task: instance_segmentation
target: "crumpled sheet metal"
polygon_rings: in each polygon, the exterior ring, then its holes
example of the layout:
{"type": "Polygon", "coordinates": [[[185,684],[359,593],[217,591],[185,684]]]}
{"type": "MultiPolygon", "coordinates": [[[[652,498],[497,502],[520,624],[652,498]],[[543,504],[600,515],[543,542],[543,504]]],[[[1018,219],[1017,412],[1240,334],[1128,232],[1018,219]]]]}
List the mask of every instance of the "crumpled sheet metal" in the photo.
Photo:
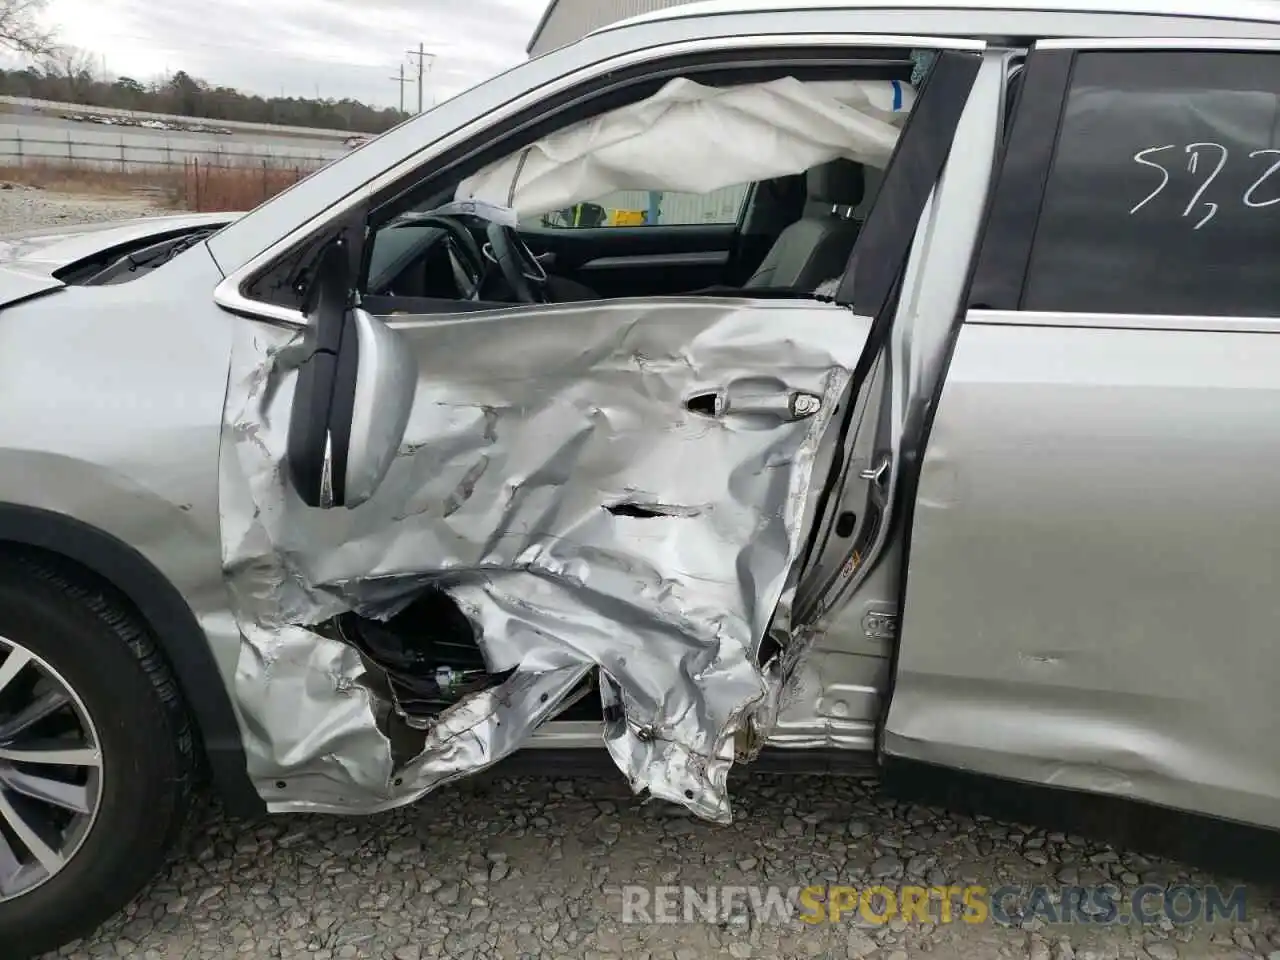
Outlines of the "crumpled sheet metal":
{"type": "Polygon", "coordinates": [[[414,406],[400,452],[374,498],[353,510],[308,509],[289,488],[282,463],[294,377],[276,372],[275,355],[295,338],[289,330],[246,324],[236,343],[226,405],[220,486],[225,576],[244,642],[235,689],[246,729],[250,772],[273,810],[373,811],[412,801],[438,785],[490,765],[520,747],[593,669],[600,668],[602,697],[621,706],[624,720],[603,725],[605,744],[630,783],[722,823],[730,818],[726,782],[736,733],[751,715],[772,716],[781,678],[761,672],[755,656],[772,614],[792,586],[816,451],[863,345],[846,311],[824,303],[690,299],[623,301],[397,321],[421,371],[414,406]],[[475,627],[490,670],[517,669],[503,685],[467,698],[441,716],[412,759],[396,767],[383,721],[390,707],[377,672],[347,645],[308,629],[344,611],[384,620],[402,609],[429,584],[448,593],[475,627]],[[687,411],[687,397],[730,384],[759,385],[761,372],[824,399],[818,415],[803,421],[720,420],[687,411]],[[645,506],[658,516],[628,517],[605,509],[620,502],[645,506]]]}

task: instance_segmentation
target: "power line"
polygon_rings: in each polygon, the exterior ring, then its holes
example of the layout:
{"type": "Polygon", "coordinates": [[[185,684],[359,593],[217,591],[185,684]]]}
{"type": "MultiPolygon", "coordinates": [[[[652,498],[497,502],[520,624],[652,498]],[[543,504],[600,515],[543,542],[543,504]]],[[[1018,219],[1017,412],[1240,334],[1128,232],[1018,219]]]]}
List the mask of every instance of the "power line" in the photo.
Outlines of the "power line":
{"type": "Polygon", "coordinates": [[[390,77],[393,81],[397,82],[399,91],[399,109],[401,114],[405,113],[404,94],[404,90],[405,84],[412,81],[405,76],[405,67],[403,63],[399,66],[399,73],[398,77],[390,77]]]}
{"type": "Polygon", "coordinates": [[[429,68],[427,57],[433,65],[435,58],[435,53],[426,53],[424,44],[420,43],[417,51],[408,51],[408,56],[417,58],[418,66],[417,80],[418,96],[418,114],[422,113],[424,108],[424,80],[425,74],[429,68]]]}

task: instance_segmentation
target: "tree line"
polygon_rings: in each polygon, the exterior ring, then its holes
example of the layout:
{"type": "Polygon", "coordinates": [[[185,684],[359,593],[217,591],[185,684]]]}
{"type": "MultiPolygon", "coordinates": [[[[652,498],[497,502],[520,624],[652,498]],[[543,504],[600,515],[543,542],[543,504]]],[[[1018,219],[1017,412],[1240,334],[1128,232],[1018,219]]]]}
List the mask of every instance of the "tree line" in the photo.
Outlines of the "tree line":
{"type": "Polygon", "coordinates": [[[127,76],[108,77],[98,73],[96,59],[90,54],[60,45],[56,30],[47,23],[48,0],[0,0],[0,48],[30,60],[36,65],[16,70],[0,70],[0,94],[138,111],[172,114],[215,120],[227,120],[343,130],[379,134],[407,118],[407,114],[392,108],[377,108],[349,98],[339,100],[256,96],[225,86],[215,86],[181,71],[161,80],[143,82],[127,76]]]}
{"type": "Polygon", "coordinates": [[[36,65],[17,70],[0,70],[0,94],[113,108],[180,115],[202,118],[345,130],[376,134],[385,131],[409,116],[393,108],[376,108],[352,99],[317,99],[286,97],[264,97],[245,93],[230,87],[212,85],[181,70],[166,79],[145,83],[131,77],[101,78],[94,69],[96,64],[89,54],[64,52],[36,65]]]}

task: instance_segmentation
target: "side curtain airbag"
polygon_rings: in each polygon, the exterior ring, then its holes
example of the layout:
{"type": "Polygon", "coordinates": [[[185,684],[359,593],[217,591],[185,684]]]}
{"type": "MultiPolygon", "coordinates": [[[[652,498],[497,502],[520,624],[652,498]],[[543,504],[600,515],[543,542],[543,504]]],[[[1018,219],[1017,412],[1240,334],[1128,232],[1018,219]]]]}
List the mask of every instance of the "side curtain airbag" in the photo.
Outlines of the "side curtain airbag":
{"type": "Polygon", "coordinates": [[[879,168],[886,167],[915,96],[912,86],[896,81],[840,81],[804,82],[788,77],[764,83],[723,88],[706,86],[684,78],[673,79],[651,97],[567,127],[495,163],[459,184],[457,200],[475,199],[514,209],[521,218],[536,216],[624,189],[700,193],[800,172],[841,157],[879,168]]]}

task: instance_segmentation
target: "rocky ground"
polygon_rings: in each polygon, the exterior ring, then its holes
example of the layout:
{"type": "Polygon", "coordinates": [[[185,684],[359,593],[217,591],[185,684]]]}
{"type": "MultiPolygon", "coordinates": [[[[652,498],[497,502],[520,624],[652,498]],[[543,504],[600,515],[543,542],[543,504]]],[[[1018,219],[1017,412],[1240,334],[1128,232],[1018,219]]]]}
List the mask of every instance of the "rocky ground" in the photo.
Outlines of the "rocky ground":
{"type": "MultiPolygon", "coordinates": [[[[1228,893],[1239,880],[1072,834],[961,814],[886,797],[873,780],[752,776],[734,788],[735,822],[727,828],[699,822],[674,806],[634,798],[619,776],[573,780],[488,777],[443,789],[413,808],[364,819],[288,815],[244,824],[215,814],[193,829],[166,873],[90,940],[70,945],[60,954],[73,957],[196,958],[565,958],[684,960],[731,957],[903,960],[926,954],[939,960],[1209,960],[1280,960],[1280,905],[1272,888],[1250,885],[1244,919],[1179,925],[1166,918],[1148,925],[1099,924],[1096,908],[1076,910],[1074,923],[1046,924],[1045,914],[1059,909],[1062,886],[1112,884],[1130,894],[1144,885],[1217,884],[1228,893]],[[870,922],[855,908],[837,922],[804,923],[798,915],[814,911],[800,902],[789,921],[782,906],[800,887],[878,884],[896,895],[906,886],[1015,887],[1002,922],[939,922],[904,921],[870,922]],[[676,896],[670,922],[662,922],[660,887],[685,886],[700,897],[726,885],[752,888],[711,919],[676,896]],[[1045,899],[1034,901],[1034,886],[1045,885],[1045,899]]],[[[0,190],[0,232],[65,222],[130,217],[155,212],[141,199],[76,198],[14,187],[0,190]]]]}
{"type": "Polygon", "coordinates": [[[161,209],[145,196],[81,196],[65,194],[8,183],[0,183],[0,233],[80,222],[95,222],[169,213],[174,211],[161,209]]]}
{"type": "Polygon", "coordinates": [[[1237,881],[1071,835],[956,814],[880,796],[873,780],[774,776],[750,777],[735,790],[736,822],[728,828],[700,822],[673,805],[634,799],[620,777],[567,780],[491,778],[444,789],[411,809],[365,819],[295,815],[239,824],[218,817],[196,832],[165,875],[90,941],[63,951],[75,957],[204,958],[499,958],[564,957],[672,960],[733,957],[901,960],[926,954],[939,960],[1144,960],[1280,958],[1280,913],[1267,891],[1250,887],[1244,920],[1182,926],[1167,920],[1145,927],[1084,923],[1050,925],[1012,897],[1005,924],[866,922],[856,911],[834,923],[809,924],[798,918],[764,906],[770,888],[781,898],[809,885],[884,885],[894,892],[909,884],[1017,886],[1112,883],[1123,889],[1180,883],[1236,885],[1237,881]],[[758,885],[762,892],[707,920],[693,905],[687,917],[677,896],[666,924],[654,899],[627,919],[624,887],[648,890],[683,884],[705,897],[709,887],[758,885]]]}

